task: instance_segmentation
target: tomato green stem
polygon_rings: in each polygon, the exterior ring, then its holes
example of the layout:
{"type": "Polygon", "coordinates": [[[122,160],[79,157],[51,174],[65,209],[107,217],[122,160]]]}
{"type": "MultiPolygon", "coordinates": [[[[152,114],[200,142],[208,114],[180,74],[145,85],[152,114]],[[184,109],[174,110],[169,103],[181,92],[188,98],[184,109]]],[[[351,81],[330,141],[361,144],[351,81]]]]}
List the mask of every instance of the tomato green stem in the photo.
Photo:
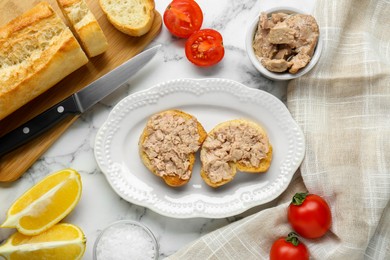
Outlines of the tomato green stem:
{"type": "Polygon", "coordinates": [[[309,194],[307,193],[297,193],[293,196],[292,200],[292,204],[297,206],[301,205],[304,201],[306,197],[309,194]]]}
{"type": "Polygon", "coordinates": [[[290,232],[286,238],[285,240],[288,242],[292,243],[294,246],[298,246],[299,242],[300,244],[298,237],[298,235],[294,232],[290,232]]]}

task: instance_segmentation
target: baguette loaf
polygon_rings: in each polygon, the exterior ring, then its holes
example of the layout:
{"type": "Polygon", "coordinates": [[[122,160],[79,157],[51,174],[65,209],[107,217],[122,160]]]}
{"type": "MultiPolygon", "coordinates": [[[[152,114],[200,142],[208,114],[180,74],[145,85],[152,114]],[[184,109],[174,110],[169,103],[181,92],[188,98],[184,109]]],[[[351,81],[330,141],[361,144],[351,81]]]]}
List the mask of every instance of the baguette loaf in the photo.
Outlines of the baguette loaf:
{"type": "Polygon", "coordinates": [[[233,180],[236,174],[237,169],[243,172],[258,173],[267,171],[270,166],[272,158],[272,147],[269,141],[268,136],[264,129],[258,124],[252,121],[244,119],[236,119],[221,123],[212,129],[208,134],[202,145],[200,153],[201,165],[201,177],[208,185],[215,188],[223,185],[233,180]]]}
{"type": "Polygon", "coordinates": [[[145,166],[154,174],[164,180],[167,185],[175,187],[181,186],[185,184],[190,180],[195,159],[195,154],[206,137],[206,133],[203,127],[194,116],[179,110],[168,110],[154,115],[148,120],[147,124],[142,133],[139,140],[139,151],[141,159],[145,166]]]}
{"type": "Polygon", "coordinates": [[[151,29],[155,15],[155,4],[154,0],[99,0],[99,3],[103,11],[106,15],[110,23],[116,28],[122,32],[131,36],[141,36],[147,33],[151,29]]]}
{"type": "Polygon", "coordinates": [[[103,53],[108,49],[108,45],[107,40],[98,22],[93,14],[84,0],[56,0],[61,10],[68,22],[71,26],[82,47],[89,57],[93,57],[103,53]]]}
{"type": "Polygon", "coordinates": [[[42,2],[31,9],[13,20],[0,29],[0,120],[30,101],[53,86],[69,74],[88,62],[88,59],[70,30],[63,22],[47,2],[42,2]]]}

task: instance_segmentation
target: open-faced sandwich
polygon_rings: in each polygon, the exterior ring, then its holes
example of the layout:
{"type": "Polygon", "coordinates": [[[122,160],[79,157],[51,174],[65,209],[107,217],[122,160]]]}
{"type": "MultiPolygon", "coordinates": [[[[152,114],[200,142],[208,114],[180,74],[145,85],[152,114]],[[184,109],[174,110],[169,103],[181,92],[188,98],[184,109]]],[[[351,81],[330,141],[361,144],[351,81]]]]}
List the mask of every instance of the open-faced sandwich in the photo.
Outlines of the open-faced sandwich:
{"type": "Polygon", "coordinates": [[[139,139],[139,152],[143,163],[152,173],[164,180],[167,185],[175,187],[181,186],[187,183],[191,178],[193,166],[195,162],[195,154],[199,149],[207,134],[203,127],[194,116],[179,110],[168,110],[156,114],[150,117],[139,139]]]}
{"type": "Polygon", "coordinates": [[[210,131],[203,143],[200,153],[200,157],[202,165],[201,172],[201,176],[208,185],[215,188],[223,185],[233,180],[236,174],[237,169],[242,172],[259,173],[267,171],[270,166],[272,158],[272,148],[267,133],[259,124],[249,120],[243,119],[236,119],[228,121],[219,124],[210,131]]]}

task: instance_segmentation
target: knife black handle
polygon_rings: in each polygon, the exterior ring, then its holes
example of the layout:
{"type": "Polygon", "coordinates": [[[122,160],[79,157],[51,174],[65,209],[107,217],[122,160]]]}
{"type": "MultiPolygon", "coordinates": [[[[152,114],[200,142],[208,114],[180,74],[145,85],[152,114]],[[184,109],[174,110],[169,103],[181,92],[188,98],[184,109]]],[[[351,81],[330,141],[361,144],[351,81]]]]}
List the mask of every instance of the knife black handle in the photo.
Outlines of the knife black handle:
{"type": "Polygon", "coordinates": [[[8,153],[26,143],[39,135],[43,133],[59,122],[70,114],[80,114],[77,103],[73,95],[60,102],[39,115],[35,117],[26,123],[8,133],[0,138],[0,157],[8,153]]]}

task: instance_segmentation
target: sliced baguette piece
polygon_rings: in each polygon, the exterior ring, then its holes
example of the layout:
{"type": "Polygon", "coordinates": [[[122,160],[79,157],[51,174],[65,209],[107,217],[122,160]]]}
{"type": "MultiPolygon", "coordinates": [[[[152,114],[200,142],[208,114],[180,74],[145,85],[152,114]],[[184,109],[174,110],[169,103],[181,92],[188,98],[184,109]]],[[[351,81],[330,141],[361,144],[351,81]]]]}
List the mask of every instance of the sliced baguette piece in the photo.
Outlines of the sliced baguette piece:
{"type": "Polygon", "coordinates": [[[74,36],[70,30],[47,2],[41,2],[20,16],[11,21],[0,29],[0,120],[13,112],[33,99],[49,89],[65,77],[88,62],[88,59],[74,36]]]}
{"type": "Polygon", "coordinates": [[[154,0],[99,0],[100,7],[106,15],[109,22],[116,28],[120,31],[131,36],[141,36],[147,33],[151,28],[154,20],[155,14],[155,4],[154,0]]]}
{"type": "Polygon", "coordinates": [[[102,30],[98,22],[93,14],[84,0],[57,0],[58,5],[68,22],[71,26],[74,33],[76,37],[79,41],[84,50],[89,57],[94,57],[105,52],[108,48],[108,44],[107,39],[102,30]]]}
{"type": "Polygon", "coordinates": [[[221,186],[233,180],[236,174],[237,170],[244,172],[255,173],[259,173],[266,172],[270,166],[272,158],[272,146],[269,141],[268,135],[261,125],[253,121],[245,119],[236,119],[223,122],[214,127],[208,134],[202,145],[200,153],[201,165],[201,178],[210,186],[216,188],[221,186]]]}
{"type": "Polygon", "coordinates": [[[192,174],[192,170],[195,162],[195,153],[197,152],[206,136],[206,132],[203,127],[195,117],[180,110],[165,110],[150,117],[139,139],[139,153],[142,161],[147,168],[154,174],[164,180],[167,185],[174,187],[181,186],[189,182],[192,174]]]}

